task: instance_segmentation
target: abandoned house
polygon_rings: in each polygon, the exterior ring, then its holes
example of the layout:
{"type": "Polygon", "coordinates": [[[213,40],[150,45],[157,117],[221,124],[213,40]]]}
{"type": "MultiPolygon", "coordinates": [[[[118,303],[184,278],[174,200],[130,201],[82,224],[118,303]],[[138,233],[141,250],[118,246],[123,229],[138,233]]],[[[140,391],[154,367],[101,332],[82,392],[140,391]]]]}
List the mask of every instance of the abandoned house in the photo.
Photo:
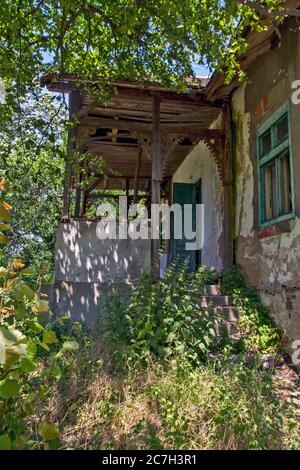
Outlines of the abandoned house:
{"type": "MultiPolygon", "coordinates": [[[[209,80],[203,78],[191,83],[188,91],[182,94],[153,83],[142,84],[125,81],[112,83],[113,94],[107,102],[101,103],[85,91],[76,88],[76,78],[69,75],[60,80],[45,76],[42,83],[51,91],[69,92],[70,110],[77,123],[69,138],[70,151],[75,147],[85,156],[80,162],[67,162],[63,215],[57,231],[56,264],[56,279],[52,291],[52,310],[91,322],[95,320],[104,295],[110,290],[112,282],[121,281],[125,290],[146,271],[150,271],[159,248],[159,241],[143,240],[99,240],[96,235],[97,221],[92,210],[96,201],[115,199],[121,194],[126,195],[130,202],[144,199],[148,205],[165,201],[181,204],[204,203],[205,237],[203,250],[187,252],[190,270],[203,264],[221,270],[238,264],[242,266],[249,284],[257,288],[276,321],[284,330],[289,341],[300,338],[300,123],[300,105],[293,103],[294,82],[300,79],[300,34],[297,19],[289,18],[283,21],[278,30],[270,24],[264,31],[247,33],[248,48],[241,60],[241,68],[247,72],[247,80],[240,84],[236,79],[227,84],[222,73],[215,73],[209,80]],[[101,157],[105,162],[104,170],[98,172],[96,160],[101,157]]],[[[177,239],[165,244],[160,263],[161,269],[177,255],[182,253],[182,243],[177,239]]]]}

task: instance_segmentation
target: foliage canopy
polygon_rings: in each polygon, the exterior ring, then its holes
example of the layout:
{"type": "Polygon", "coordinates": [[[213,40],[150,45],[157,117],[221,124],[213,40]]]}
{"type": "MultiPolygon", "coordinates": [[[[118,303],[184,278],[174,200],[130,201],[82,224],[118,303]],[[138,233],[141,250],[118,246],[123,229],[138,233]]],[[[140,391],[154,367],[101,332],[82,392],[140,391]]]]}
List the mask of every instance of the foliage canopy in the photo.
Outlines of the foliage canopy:
{"type": "MultiPolygon", "coordinates": [[[[258,27],[259,16],[251,3],[231,0],[81,0],[74,2],[70,0],[4,0],[0,7],[1,29],[0,58],[0,76],[8,82],[17,84],[18,91],[31,84],[35,78],[46,72],[70,72],[85,80],[92,80],[101,76],[104,81],[108,79],[157,79],[166,84],[181,83],[183,78],[192,75],[192,63],[197,63],[214,69],[226,68],[229,78],[237,69],[237,56],[243,52],[245,45],[243,34],[246,26],[258,27]]],[[[263,5],[271,9],[279,5],[277,0],[264,0],[263,5]]]]}

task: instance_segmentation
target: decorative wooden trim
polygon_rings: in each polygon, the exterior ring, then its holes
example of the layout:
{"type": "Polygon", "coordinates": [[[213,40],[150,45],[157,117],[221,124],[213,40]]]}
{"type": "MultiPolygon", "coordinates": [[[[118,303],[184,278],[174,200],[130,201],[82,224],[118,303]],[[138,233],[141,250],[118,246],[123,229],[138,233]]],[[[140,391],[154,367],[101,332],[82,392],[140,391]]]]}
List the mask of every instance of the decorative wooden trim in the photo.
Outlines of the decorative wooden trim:
{"type": "Polygon", "coordinates": [[[224,131],[220,130],[210,130],[208,129],[204,131],[199,140],[204,142],[207,146],[216,162],[220,178],[225,185],[226,175],[225,177],[226,170],[225,159],[224,155],[225,151],[225,136],[224,131]]]}
{"type": "Polygon", "coordinates": [[[162,138],[162,176],[163,178],[166,174],[166,169],[168,160],[170,156],[176,147],[184,140],[186,136],[184,135],[163,135],[162,138]]]}
{"type": "Polygon", "coordinates": [[[131,132],[131,137],[137,139],[138,147],[139,145],[142,149],[144,153],[151,162],[152,158],[152,142],[151,133],[139,132],[133,132],[132,134],[131,132]]]}

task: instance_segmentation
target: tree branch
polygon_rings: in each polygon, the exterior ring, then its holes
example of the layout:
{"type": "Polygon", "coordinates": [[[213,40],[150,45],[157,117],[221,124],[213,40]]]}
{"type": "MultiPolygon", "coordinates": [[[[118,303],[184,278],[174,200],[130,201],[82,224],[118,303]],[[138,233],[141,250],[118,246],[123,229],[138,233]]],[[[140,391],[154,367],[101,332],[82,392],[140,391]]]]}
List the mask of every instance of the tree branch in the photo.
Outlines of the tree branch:
{"type": "Polygon", "coordinates": [[[300,10],[295,8],[291,8],[276,10],[271,10],[266,7],[259,2],[252,0],[236,0],[237,2],[238,3],[242,5],[247,6],[255,10],[262,16],[266,16],[271,19],[276,19],[274,18],[289,16],[300,17],[300,10]]]}

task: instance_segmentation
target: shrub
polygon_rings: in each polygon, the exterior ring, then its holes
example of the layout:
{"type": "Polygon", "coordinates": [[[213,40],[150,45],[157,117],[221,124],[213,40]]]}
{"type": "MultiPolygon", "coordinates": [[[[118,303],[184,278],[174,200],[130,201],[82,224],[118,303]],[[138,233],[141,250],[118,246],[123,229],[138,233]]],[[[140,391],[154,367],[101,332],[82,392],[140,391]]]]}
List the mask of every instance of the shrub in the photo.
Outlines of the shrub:
{"type": "MultiPolygon", "coordinates": [[[[45,422],[36,423],[36,432],[32,435],[32,429],[28,424],[28,417],[34,413],[34,401],[37,394],[42,399],[46,397],[45,379],[50,377],[54,380],[59,380],[61,375],[59,365],[60,357],[68,350],[77,348],[77,343],[66,334],[58,335],[58,326],[65,322],[62,318],[53,323],[46,322],[45,315],[48,311],[48,302],[44,296],[38,292],[39,283],[35,281],[38,277],[29,267],[25,267],[22,261],[11,256],[9,265],[0,267],[0,434],[0,449],[38,448],[53,448],[58,445],[59,433],[57,424],[45,422]],[[56,325],[56,331],[52,326],[56,325]]],[[[11,217],[10,212],[11,208],[2,197],[0,201],[0,218],[3,222],[0,227],[3,232],[9,233],[11,217]]],[[[9,238],[1,233],[1,244],[9,249],[9,238]]],[[[3,180],[0,184],[0,190],[5,191],[6,184],[3,180]]]]}
{"type": "Polygon", "coordinates": [[[231,270],[221,274],[221,287],[224,294],[231,295],[236,306],[239,310],[240,316],[239,328],[242,336],[239,346],[241,350],[254,351],[262,353],[272,353],[277,352],[281,344],[282,332],[274,324],[270,316],[268,309],[262,305],[259,295],[256,290],[247,287],[243,273],[240,267],[236,267],[231,270]]]}
{"type": "Polygon", "coordinates": [[[180,265],[177,261],[169,267],[162,279],[157,283],[153,283],[147,275],[133,290],[127,302],[122,302],[117,292],[113,293],[107,303],[104,320],[100,321],[100,327],[112,345],[121,344],[127,347],[126,354],[133,362],[146,360],[152,353],[158,358],[177,360],[178,358],[196,362],[204,358],[208,352],[216,347],[216,339],[215,328],[218,318],[212,315],[208,309],[201,308],[199,304],[201,294],[204,286],[213,275],[206,270],[200,270],[195,273],[187,273],[187,262],[180,265]]]}

